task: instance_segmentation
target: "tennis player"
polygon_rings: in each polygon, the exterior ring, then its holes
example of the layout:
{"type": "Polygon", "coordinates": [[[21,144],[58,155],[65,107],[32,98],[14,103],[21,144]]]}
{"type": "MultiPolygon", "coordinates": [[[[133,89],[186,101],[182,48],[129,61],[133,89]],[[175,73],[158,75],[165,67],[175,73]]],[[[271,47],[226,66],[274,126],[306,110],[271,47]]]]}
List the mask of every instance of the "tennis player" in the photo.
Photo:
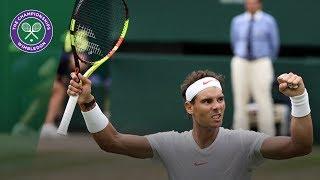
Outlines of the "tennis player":
{"type": "Polygon", "coordinates": [[[170,180],[193,180],[197,179],[206,180],[219,179],[223,180],[230,179],[250,179],[252,170],[266,159],[285,159],[305,155],[310,153],[312,149],[313,137],[313,132],[308,95],[301,77],[292,73],[285,73],[278,77],[279,87],[279,91],[290,98],[292,104],[291,137],[274,137],[261,133],[245,130],[231,130],[221,127],[226,107],[221,83],[223,82],[222,76],[207,70],[203,71],[196,71],[187,76],[181,86],[182,95],[185,100],[184,106],[187,113],[192,118],[193,126],[192,130],[180,133],[175,131],[164,132],[143,136],[124,134],[119,133],[112,125],[106,116],[102,113],[91,92],[91,81],[79,74],[82,85],[78,83],[78,78],[73,72],[71,75],[72,79],[67,91],[69,95],[80,95],[78,101],[89,132],[91,132],[98,145],[105,151],[140,158],[152,158],[160,160],[166,168],[170,180]]]}

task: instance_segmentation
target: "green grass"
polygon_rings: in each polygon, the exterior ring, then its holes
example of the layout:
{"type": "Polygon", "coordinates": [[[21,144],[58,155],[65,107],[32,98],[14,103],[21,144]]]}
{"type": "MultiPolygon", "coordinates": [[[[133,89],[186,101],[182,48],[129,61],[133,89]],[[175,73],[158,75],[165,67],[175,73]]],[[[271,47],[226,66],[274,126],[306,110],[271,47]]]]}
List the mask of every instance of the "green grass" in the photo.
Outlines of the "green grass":
{"type": "Polygon", "coordinates": [[[320,146],[314,146],[312,153],[306,156],[294,158],[286,160],[268,160],[261,166],[256,170],[254,174],[253,179],[262,180],[270,180],[268,179],[277,180],[297,179],[312,180],[318,180],[320,176],[320,146]]]}

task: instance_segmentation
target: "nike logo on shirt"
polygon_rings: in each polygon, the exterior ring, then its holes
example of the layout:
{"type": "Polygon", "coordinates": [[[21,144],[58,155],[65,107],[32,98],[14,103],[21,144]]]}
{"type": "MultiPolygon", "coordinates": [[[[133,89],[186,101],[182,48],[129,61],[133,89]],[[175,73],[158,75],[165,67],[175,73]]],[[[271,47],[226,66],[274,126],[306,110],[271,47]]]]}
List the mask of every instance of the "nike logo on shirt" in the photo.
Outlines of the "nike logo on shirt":
{"type": "Polygon", "coordinates": [[[193,164],[194,166],[198,166],[203,165],[209,163],[207,162],[194,162],[193,164]]]}

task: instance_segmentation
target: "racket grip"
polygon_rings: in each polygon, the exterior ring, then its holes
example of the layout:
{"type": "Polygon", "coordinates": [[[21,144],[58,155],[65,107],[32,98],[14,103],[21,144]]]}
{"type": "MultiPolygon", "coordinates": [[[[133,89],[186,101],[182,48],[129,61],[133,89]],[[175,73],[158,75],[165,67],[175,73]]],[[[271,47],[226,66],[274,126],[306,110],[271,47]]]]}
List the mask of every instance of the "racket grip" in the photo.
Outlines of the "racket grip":
{"type": "Polygon", "coordinates": [[[66,107],[61,121],[57,131],[57,133],[63,135],[67,135],[68,128],[77,102],[79,96],[70,96],[66,107]]]}

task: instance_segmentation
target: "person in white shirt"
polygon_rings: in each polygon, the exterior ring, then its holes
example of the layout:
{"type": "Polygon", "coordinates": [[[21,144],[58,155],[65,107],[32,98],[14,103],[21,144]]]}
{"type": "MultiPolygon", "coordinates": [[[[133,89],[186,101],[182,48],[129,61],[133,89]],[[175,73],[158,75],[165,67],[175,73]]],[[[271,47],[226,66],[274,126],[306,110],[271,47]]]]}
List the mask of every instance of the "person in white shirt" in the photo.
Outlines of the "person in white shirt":
{"type": "Polygon", "coordinates": [[[167,170],[169,179],[173,180],[216,179],[250,179],[251,173],[253,168],[262,163],[264,159],[285,159],[305,155],[311,152],[313,143],[312,122],[309,104],[308,95],[301,77],[292,73],[285,73],[278,77],[279,87],[279,91],[291,98],[292,106],[292,112],[291,137],[274,137],[261,133],[245,130],[230,130],[221,127],[226,106],[223,91],[221,84],[223,80],[222,76],[207,70],[201,70],[193,72],[187,76],[181,86],[181,92],[185,101],[184,106],[186,111],[192,120],[193,126],[192,130],[180,133],[175,131],[165,132],[142,136],[119,133],[112,125],[95,102],[94,97],[91,93],[91,82],[80,74],[77,76],[73,73],[67,92],[71,96],[79,95],[78,103],[80,107],[88,129],[97,143],[103,151],[126,155],[138,158],[149,158],[158,159],[163,163],[167,170]],[[78,83],[81,79],[82,84],[78,83]]]}

